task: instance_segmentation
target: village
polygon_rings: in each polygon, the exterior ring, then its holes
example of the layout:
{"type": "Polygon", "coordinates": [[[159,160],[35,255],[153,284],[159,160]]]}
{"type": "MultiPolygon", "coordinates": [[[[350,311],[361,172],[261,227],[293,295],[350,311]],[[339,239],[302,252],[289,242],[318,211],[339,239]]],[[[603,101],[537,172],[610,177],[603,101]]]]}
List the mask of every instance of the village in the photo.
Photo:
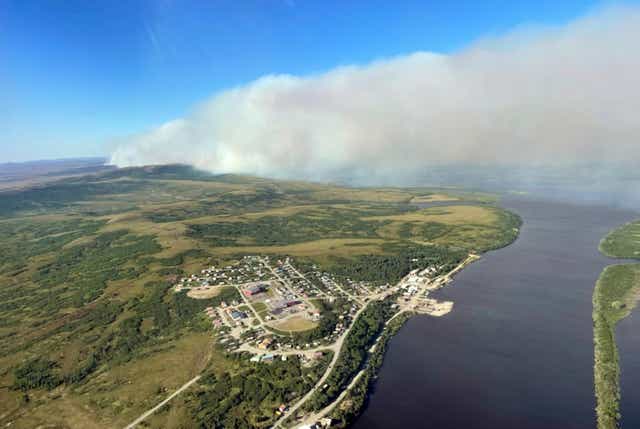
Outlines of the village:
{"type": "MultiPolygon", "coordinates": [[[[432,266],[413,270],[394,286],[386,284],[377,286],[348,279],[339,280],[329,273],[323,272],[313,265],[303,273],[289,257],[273,260],[267,256],[246,256],[236,263],[223,267],[212,266],[178,280],[174,287],[175,292],[185,291],[190,298],[205,299],[217,296],[222,288],[236,288],[238,298],[203,310],[217,333],[215,340],[229,353],[245,352],[252,363],[267,364],[277,359],[286,360],[291,356],[297,356],[304,365],[311,366],[322,359],[331,356],[331,363],[316,387],[320,386],[338,357],[345,339],[353,322],[372,300],[394,299],[392,306],[396,311],[394,317],[406,312],[443,316],[452,310],[454,303],[431,298],[430,293],[446,285],[463,266],[476,259],[477,255],[470,255],[464,262],[448,273],[441,273],[443,267],[432,266]],[[306,341],[301,333],[309,332],[319,327],[328,315],[323,310],[325,302],[329,304],[340,302],[336,323],[324,336],[306,341]]],[[[322,428],[331,426],[331,421],[325,414],[312,416],[312,421],[299,418],[297,428],[322,428]]],[[[295,413],[305,401],[305,397],[295,404],[283,404],[273,412],[279,417],[295,413]]],[[[282,418],[274,427],[281,427],[282,418]]]]}

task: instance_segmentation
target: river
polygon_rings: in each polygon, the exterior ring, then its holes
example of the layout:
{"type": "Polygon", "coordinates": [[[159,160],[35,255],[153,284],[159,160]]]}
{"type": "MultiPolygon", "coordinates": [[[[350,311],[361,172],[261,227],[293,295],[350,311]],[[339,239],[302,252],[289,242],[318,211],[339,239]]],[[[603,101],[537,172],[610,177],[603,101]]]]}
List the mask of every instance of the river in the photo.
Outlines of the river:
{"type": "MultiPolygon", "coordinates": [[[[481,260],[465,268],[437,297],[455,302],[453,313],[441,318],[418,316],[412,318],[391,341],[380,375],[363,415],[351,426],[356,429],[434,428],[469,429],[483,428],[500,429],[582,429],[595,427],[593,380],[592,294],[595,283],[602,269],[613,261],[598,253],[598,242],[609,230],[636,217],[634,212],[603,207],[516,199],[503,201],[505,207],[521,215],[524,223],[519,239],[509,247],[485,254],[481,260]]],[[[626,406],[625,396],[634,397],[624,390],[628,383],[623,382],[623,412],[628,413],[624,421],[640,422],[640,409],[626,406]]],[[[639,393],[640,365],[627,371],[635,377],[636,398],[639,393]]],[[[640,342],[634,341],[636,354],[640,342]]],[[[638,325],[640,320],[630,319],[638,325]]]]}

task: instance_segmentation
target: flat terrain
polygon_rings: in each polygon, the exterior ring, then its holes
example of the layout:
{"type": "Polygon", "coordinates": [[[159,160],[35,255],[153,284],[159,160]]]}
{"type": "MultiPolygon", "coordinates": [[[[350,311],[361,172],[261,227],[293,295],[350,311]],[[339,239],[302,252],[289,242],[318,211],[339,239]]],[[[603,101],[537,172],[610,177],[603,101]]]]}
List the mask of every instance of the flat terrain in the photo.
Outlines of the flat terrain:
{"type": "Polygon", "coordinates": [[[445,202],[456,201],[459,199],[456,197],[444,194],[429,194],[431,195],[418,196],[414,197],[411,201],[413,203],[420,203],[441,202],[445,202]]]}
{"type": "Polygon", "coordinates": [[[220,289],[175,291],[178,280],[201,272],[206,267],[232,266],[248,255],[269,256],[275,274],[262,267],[263,277],[282,283],[274,298],[296,296],[300,317],[282,315],[281,330],[298,331],[291,341],[312,342],[331,334],[340,315],[347,314],[364,299],[401,280],[410,270],[429,266],[449,268],[471,252],[481,252],[507,244],[516,237],[519,219],[487,202],[421,210],[410,202],[416,197],[444,199],[445,190],[420,188],[400,189],[343,188],[337,186],[229,175],[215,176],[182,166],[158,166],[107,171],[84,177],[70,177],[29,188],[0,192],[0,424],[16,427],[124,427],[197,375],[203,375],[193,386],[149,418],[150,427],[185,427],[214,421],[226,427],[267,427],[274,422],[274,409],[303,395],[323,375],[328,359],[311,362],[293,352],[290,359],[264,364],[241,359],[231,346],[211,341],[224,331],[238,328],[227,313],[214,315],[223,325],[215,328],[205,311],[227,307],[247,312],[253,326],[269,325],[274,303],[246,298],[241,285],[257,278],[228,281],[220,289]],[[295,269],[286,266],[285,257],[295,258],[295,269]],[[307,273],[329,273],[324,278],[307,273]]]}
{"type": "Polygon", "coordinates": [[[274,325],[273,324],[274,328],[278,329],[282,331],[303,331],[315,328],[318,324],[299,316],[284,321],[274,325]]]}

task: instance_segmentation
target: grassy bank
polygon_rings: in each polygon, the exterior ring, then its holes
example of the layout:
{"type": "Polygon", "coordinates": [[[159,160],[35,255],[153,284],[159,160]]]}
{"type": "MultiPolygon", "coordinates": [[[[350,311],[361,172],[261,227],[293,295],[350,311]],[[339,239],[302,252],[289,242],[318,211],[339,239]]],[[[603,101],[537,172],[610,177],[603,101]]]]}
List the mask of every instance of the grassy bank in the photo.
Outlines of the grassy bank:
{"type": "Polygon", "coordinates": [[[334,422],[334,426],[338,428],[345,428],[355,421],[364,408],[367,402],[369,392],[376,380],[379,370],[382,365],[388,344],[391,339],[400,329],[413,314],[411,313],[404,313],[392,321],[385,329],[375,350],[369,360],[364,374],[353,387],[339,404],[331,411],[330,416],[334,422]]]}
{"type": "Polygon", "coordinates": [[[317,411],[328,405],[337,398],[361,369],[367,358],[367,352],[383,329],[385,321],[389,319],[393,311],[390,307],[390,302],[372,302],[367,309],[358,317],[346,339],[337,361],[326,382],[327,387],[318,391],[305,405],[305,409],[317,411]]]}
{"type": "Polygon", "coordinates": [[[640,259],[640,220],[626,224],[614,230],[603,239],[600,244],[600,251],[605,255],[616,258],[621,258],[640,259]]]}
{"type": "MultiPolygon", "coordinates": [[[[618,428],[620,417],[619,411],[620,389],[619,383],[620,373],[618,352],[615,337],[615,327],[620,320],[628,316],[636,304],[640,293],[640,264],[625,264],[606,267],[596,285],[593,296],[594,346],[594,380],[597,403],[596,408],[598,425],[599,429],[618,428]]],[[[640,220],[623,225],[611,232],[600,242],[600,252],[614,258],[640,258],[640,220]]]]}

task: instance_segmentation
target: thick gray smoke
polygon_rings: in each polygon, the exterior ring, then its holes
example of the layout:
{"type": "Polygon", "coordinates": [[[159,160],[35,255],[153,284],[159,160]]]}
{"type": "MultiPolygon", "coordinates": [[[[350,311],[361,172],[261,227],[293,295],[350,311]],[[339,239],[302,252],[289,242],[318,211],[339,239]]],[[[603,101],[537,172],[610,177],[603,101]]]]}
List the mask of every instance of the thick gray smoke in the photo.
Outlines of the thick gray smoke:
{"type": "Polygon", "coordinates": [[[559,28],[531,29],[476,43],[450,56],[421,52],[360,66],[344,67],[309,77],[282,75],[264,77],[249,84],[217,94],[186,118],[173,120],[149,132],[123,140],[112,154],[111,162],[119,166],[184,162],[216,173],[235,172],[280,177],[330,178],[332,174],[348,172],[387,175],[415,170],[429,163],[463,162],[529,164],[632,159],[640,156],[640,8],[627,7],[604,10],[559,28]]]}

